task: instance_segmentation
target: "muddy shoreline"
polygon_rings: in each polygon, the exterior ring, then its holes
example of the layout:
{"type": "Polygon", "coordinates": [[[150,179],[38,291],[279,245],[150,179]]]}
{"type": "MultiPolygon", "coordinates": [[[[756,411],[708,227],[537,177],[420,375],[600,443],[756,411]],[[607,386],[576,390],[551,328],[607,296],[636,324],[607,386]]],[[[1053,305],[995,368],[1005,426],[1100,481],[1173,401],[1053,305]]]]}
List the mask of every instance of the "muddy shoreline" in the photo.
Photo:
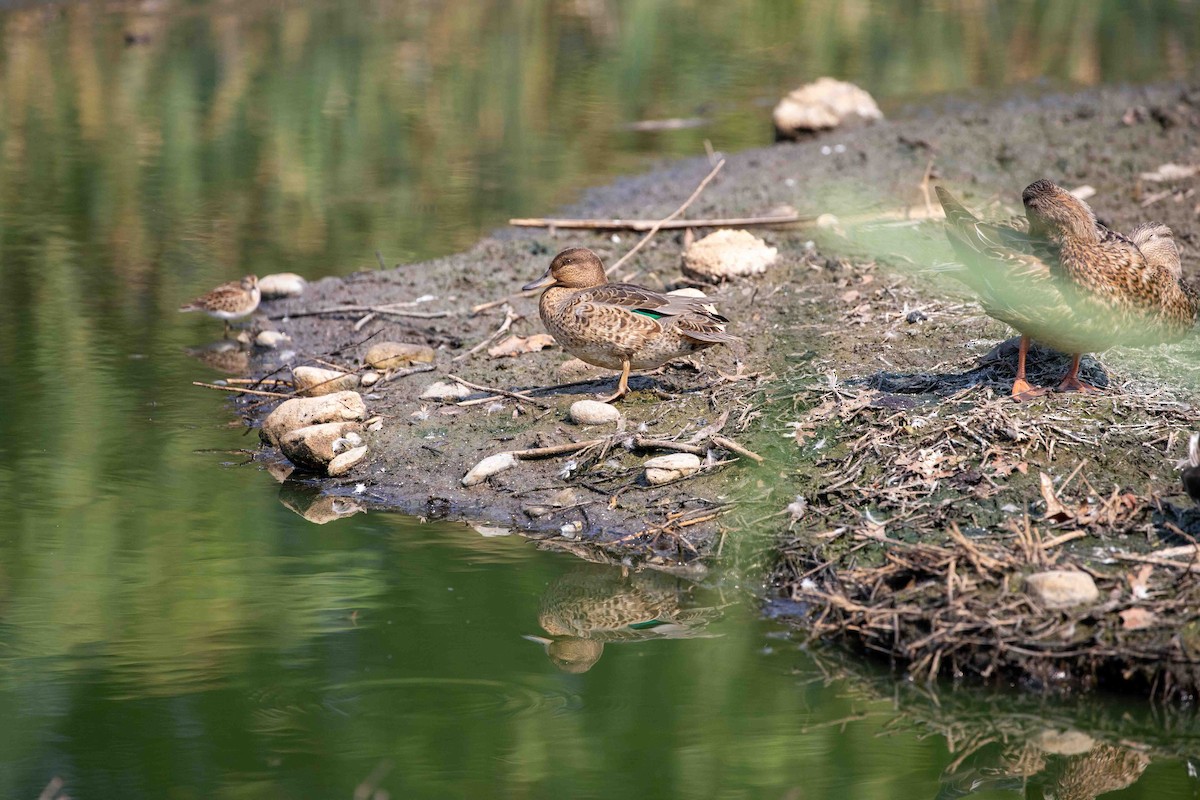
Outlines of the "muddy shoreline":
{"type": "MultiPolygon", "coordinates": [[[[1150,184],[1138,177],[1166,163],[1193,164],[1200,158],[1200,87],[1172,85],[1011,99],[990,105],[968,104],[795,143],[730,155],[720,175],[687,212],[693,218],[753,216],[788,206],[805,215],[835,214],[836,224],[756,230],[780,255],[764,276],[708,290],[750,349],[740,376],[731,354],[715,348],[694,361],[633,379],[621,430],[577,427],[565,419],[569,403],[610,391],[615,375],[587,384],[558,370],[568,356],[557,348],[505,358],[465,354],[501,327],[506,308],[470,315],[470,306],[511,295],[542,272],[554,252],[566,246],[590,246],[610,264],[636,241],[635,233],[503,229],[466,252],[433,261],[318,281],[299,299],[263,303],[260,322],[292,337],[285,350],[255,352],[252,373],[264,377],[316,359],[356,370],[369,344],[385,340],[421,343],[437,348],[436,368],[363,391],[369,408],[384,424],[367,437],[371,455],[350,474],[334,480],[289,476],[287,486],[341,498],[344,503],[516,528],[550,546],[576,550],[591,558],[700,575],[719,553],[752,551],[751,563],[769,563],[771,594],[795,611],[802,627],[916,663],[927,673],[961,672],[1047,676],[1079,659],[1005,656],[927,662],[906,646],[937,632],[921,624],[896,627],[894,647],[869,634],[849,609],[864,599],[844,582],[864,568],[884,568],[898,539],[955,552],[947,527],[997,546],[1012,540],[1011,524],[1025,519],[1043,543],[1072,531],[1082,532],[1047,553],[1048,562],[1091,571],[1108,596],[1110,622],[1088,616],[1089,636],[1122,640],[1120,593],[1129,563],[1114,567],[1101,551],[1118,547],[1144,552],[1186,540],[1194,522],[1173,472],[1195,418],[1195,341],[1147,352],[1115,351],[1085,362],[1086,373],[1111,389],[1100,399],[1054,395],[1017,408],[1003,398],[1014,369],[1010,352],[995,349],[1012,331],[985,316],[963,291],[924,275],[923,258],[950,258],[937,220],[927,221],[927,175],[985,214],[1015,211],[1023,186],[1040,176],[1097,190],[1089,201],[1104,222],[1123,231],[1152,218],[1172,226],[1191,276],[1200,235],[1194,180],[1150,184]],[[686,442],[719,426],[723,435],[766,457],[762,465],[710,444],[702,473],[665,487],[646,486],[639,465],[660,451],[644,441],[686,442]],[[603,440],[580,454],[525,461],[475,487],[459,483],[469,467],[493,452],[603,440]],[[452,373],[477,385],[527,393],[534,401],[501,396],[472,406],[419,399],[428,386],[452,373]],[[303,316],[319,309],[414,302],[414,311],[449,314],[433,318],[337,313],[303,316]],[[1049,507],[1042,474],[1067,513],[1049,507]]],[[[711,168],[708,159],[693,159],[589,191],[562,216],[657,219],[672,212],[711,168]]],[[[1138,631],[1139,685],[1160,687],[1158,658],[1179,665],[1172,690],[1192,688],[1190,649],[1173,642],[1166,623],[1187,623],[1200,603],[1175,603],[1161,630],[1138,631]]],[[[631,280],[658,289],[679,288],[683,232],[663,232],[623,271],[631,280]]],[[[533,298],[511,298],[511,334],[542,333],[533,298]]],[[[965,584],[959,597],[993,583],[1018,597],[1019,583],[996,574],[965,584]]],[[[1031,366],[1046,378],[1066,363],[1055,353],[1041,353],[1031,366]]],[[[889,592],[931,580],[919,571],[886,578],[889,592]]],[[[237,401],[253,425],[271,406],[248,397],[237,401]]],[[[1175,569],[1159,564],[1157,579],[1181,589],[1175,569]]],[[[267,448],[260,457],[278,468],[279,454],[267,448]]]]}

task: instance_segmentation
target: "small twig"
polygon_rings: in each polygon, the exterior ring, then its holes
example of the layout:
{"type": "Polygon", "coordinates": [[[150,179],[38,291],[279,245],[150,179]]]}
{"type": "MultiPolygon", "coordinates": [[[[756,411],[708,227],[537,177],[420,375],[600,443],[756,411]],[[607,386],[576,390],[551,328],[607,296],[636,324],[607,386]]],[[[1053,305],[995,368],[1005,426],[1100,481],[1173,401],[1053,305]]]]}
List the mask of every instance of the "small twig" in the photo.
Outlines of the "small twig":
{"type": "Polygon", "coordinates": [[[708,227],[736,227],[785,225],[808,221],[812,217],[796,214],[731,218],[720,218],[673,220],[665,222],[641,219],[613,219],[609,220],[578,218],[517,218],[508,220],[510,225],[520,227],[537,227],[609,231],[614,230],[624,230],[639,232],[651,230],[657,225],[660,230],[681,229],[708,227]]]}
{"type": "Polygon", "coordinates": [[[233,386],[221,386],[197,381],[193,381],[192,385],[215,390],[268,397],[288,399],[294,397],[294,394],[288,394],[251,389],[233,386]]]}
{"type": "Polygon", "coordinates": [[[426,319],[444,318],[453,315],[451,311],[426,312],[401,310],[392,306],[341,306],[329,308],[283,314],[270,316],[269,319],[274,320],[344,313],[362,313],[367,312],[386,315],[426,319]]]}
{"type": "Polygon", "coordinates": [[[1089,535],[1086,531],[1078,530],[1064,534],[1042,543],[1040,547],[1044,550],[1048,550],[1065,543],[1089,535]]]}
{"type": "Polygon", "coordinates": [[[496,331],[466,352],[454,357],[451,361],[456,362],[470,357],[482,350],[510,329],[511,325],[520,317],[513,310],[510,305],[506,310],[505,319],[496,331]]]}
{"type": "Polygon", "coordinates": [[[762,463],[765,459],[759,455],[730,439],[721,435],[714,434],[709,438],[713,443],[722,448],[751,459],[757,463],[762,463]]]}
{"type": "Polygon", "coordinates": [[[521,450],[510,452],[515,457],[522,460],[543,458],[567,454],[605,443],[607,439],[588,440],[588,441],[521,450]]]}
{"type": "Polygon", "coordinates": [[[552,406],[538,399],[522,393],[503,389],[476,384],[465,380],[453,374],[448,374],[447,377],[463,385],[476,390],[500,395],[527,402],[545,409],[553,408],[552,406]]]}
{"type": "Polygon", "coordinates": [[[432,371],[436,369],[436,365],[432,363],[424,363],[401,369],[394,369],[384,374],[376,384],[378,385],[415,374],[432,371]]]}
{"type": "Polygon", "coordinates": [[[660,449],[684,452],[700,456],[706,455],[707,449],[702,446],[640,436],[634,436],[633,441],[634,446],[639,449],[660,449]]]}
{"type": "MultiPolygon", "coordinates": [[[[721,158],[683,204],[667,217],[661,220],[650,228],[644,236],[623,256],[605,270],[606,275],[612,274],[630,259],[666,224],[680,216],[699,196],[724,165],[725,160],[721,158]]],[[[693,221],[692,226],[696,225],[693,221]]]]}
{"type": "Polygon", "coordinates": [[[384,259],[380,251],[376,249],[375,254],[381,270],[387,270],[388,268],[384,259]]]}

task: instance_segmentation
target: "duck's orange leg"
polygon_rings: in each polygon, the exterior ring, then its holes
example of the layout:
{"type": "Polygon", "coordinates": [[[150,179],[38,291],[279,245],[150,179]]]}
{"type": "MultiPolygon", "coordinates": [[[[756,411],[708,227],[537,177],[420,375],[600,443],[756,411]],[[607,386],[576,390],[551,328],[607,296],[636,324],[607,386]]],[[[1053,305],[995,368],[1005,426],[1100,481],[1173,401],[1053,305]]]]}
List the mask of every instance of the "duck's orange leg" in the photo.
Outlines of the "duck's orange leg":
{"type": "Polygon", "coordinates": [[[628,381],[631,369],[630,360],[623,360],[623,365],[616,392],[614,394],[602,399],[601,402],[607,403],[611,403],[625,396],[628,392],[628,381]]]}
{"type": "Polygon", "coordinates": [[[1078,376],[1079,368],[1082,354],[1073,354],[1071,367],[1066,375],[1058,386],[1056,391],[1065,392],[1075,391],[1089,393],[1103,393],[1102,389],[1082,381],[1078,376]]]}
{"type": "Polygon", "coordinates": [[[1030,341],[1028,336],[1022,335],[1019,344],[1017,370],[1011,393],[1013,399],[1019,402],[1037,397],[1046,393],[1046,389],[1033,387],[1026,379],[1026,359],[1030,341]]]}

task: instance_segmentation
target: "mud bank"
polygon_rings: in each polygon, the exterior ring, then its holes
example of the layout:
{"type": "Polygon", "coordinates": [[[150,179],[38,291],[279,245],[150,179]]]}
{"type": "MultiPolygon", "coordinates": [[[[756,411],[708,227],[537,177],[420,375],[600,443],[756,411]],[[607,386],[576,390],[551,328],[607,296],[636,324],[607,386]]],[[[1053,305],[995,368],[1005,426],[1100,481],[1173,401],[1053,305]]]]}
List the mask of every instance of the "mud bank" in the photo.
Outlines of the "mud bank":
{"type": "MultiPolygon", "coordinates": [[[[364,505],[517,528],[549,545],[585,551],[593,558],[697,573],[732,544],[769,562],[772,591],[808,628],[897,656],[924,671],[1036,676],[1120,675],[1136,637],[1140,683],[1165,691],[1160,662],[1179,666],[1169,686],[1190,687],[1191,652],[1169,629],[1193,621],[1200,597],[1180,601],[1191,580],[1189,556],[1135,563],[1156,548],[1185,544],[1198,526],[1173,473],[1195,418],[1197,355],[1194,341],[1143,352],[1113,351],[1085,362],[1085,374],[1110,388],[1100,397],[1053,395],[1018,407],[1005,398],[1015,360],[1002,343],[1013,332],[987,317],[960,289],[931,280],[924,268],[951,256],[926,190],[940,181],[981,213],[1013,213],[1024,185],[1039,177],[1096,189],[1089,201],[1102,221],[1122,231],[1153,218],[1173,227],[1190,276],[1200,228],[1194,177],[1160,182],[1139,177],[1166,164],[1200,161],[1200,88],[1174,85],[1012,99],[996,104],[957,104],[841,134],[736,154],[686,215],[693,218],[754,216],[787,206],[826,224],[756,230],[780,255],[765,275],[707,290],[750,347],[742,371],[722,349],[631,382],[634,392],[620,404],[624,428],[580,428],[565,417],[571,402],[610,391],[614,375],[589,384],[559,370],[568,356],[556,348],[506,358],[472,350],[508,322],[505,336],[542,333],[533,298],[511,296],[565,246],[590,246],[610,264],[637,240],[633,233],[503,230],[458,256],[316,282],[301,299],[264,303],[260,316],[293,339],[286,350],[255,353],[254,372],[265,377],[315,359],[357,370],[369,345],[386,339],[436,347],[436,369],[385,382],[363,392],[383,428],[367,435],[371,456],[343,479],[290,478],[364,505]],[[1100,605],[1070,612],[1046,612],[1022,593],[1022,575],[1067,565],[1093,573],[1103,595],[1100,605]],[[705,454],[702,472],[667,486],[648,486],[640,466],[665,440],[705,454]],[[592,441],[580,452],[521,462],[474,487],[459,481],[484,455],[592,441]],[[996,625],[973,629],[957,659],[963,602],[977,613],[1007,602],[1022,624],[1000,636],[996,625]],[[475,392],[451,402],[420,399],[430,384],[453,376],[527,397],[475,392]],[[1168,593],[1174,602],[1149,608],[1154,621],[1132,630],[1122,613],[1168,593]],[[410,302],[420,317],[323,310],[410,302]],[[715,430],[766,458],[760,465],[712,442],[715,430]],[[1135,594],[1128,574],[1149,563],[1151,569],[1135,594]],[[507,296],[510,302],[472,315],[472,306],[507,296]],[[927,624],[945,601],[947,628],[927,624]],[[1030,637],[1054,643],[1030,657],[1030,637]],[[1103,641],[1099,661],[1077,655],[1103,641]]],[[[590,191],[562,216],[658,219],[672,212],[711,168],[699,158],[590,191]]],[[[679,288],[683,232],[663,232],[617,276],[659,289],[679,288]]],[[[1039,353],[1030,367],[1047,382],[1066,366],[1059,354],[1039,353]]],[[[271,410],[258,397],[239,400],[252,423],[271,410]]]]}

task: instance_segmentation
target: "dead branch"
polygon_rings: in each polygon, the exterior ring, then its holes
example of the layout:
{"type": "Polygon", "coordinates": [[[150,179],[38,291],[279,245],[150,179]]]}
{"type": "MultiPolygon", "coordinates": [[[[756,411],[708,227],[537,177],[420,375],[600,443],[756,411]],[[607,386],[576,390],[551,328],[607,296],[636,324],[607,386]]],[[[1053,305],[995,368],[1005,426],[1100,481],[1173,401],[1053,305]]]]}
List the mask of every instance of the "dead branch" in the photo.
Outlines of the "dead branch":
{"type": "Polygon", "coordinates": [[[510,225],[520,227],[595,230],[605,231],[624,230],[639,232],[651,230],[657,225],[660,230],[718,227],[738,227],[788,225],[815,220],[813,216],[795,213],[784,215],[770,215],[734,218],[677,219],[664,222],[644,219],[613,219],[609,220],[576,218],[517,218],[508,220],[510,225]]]}

